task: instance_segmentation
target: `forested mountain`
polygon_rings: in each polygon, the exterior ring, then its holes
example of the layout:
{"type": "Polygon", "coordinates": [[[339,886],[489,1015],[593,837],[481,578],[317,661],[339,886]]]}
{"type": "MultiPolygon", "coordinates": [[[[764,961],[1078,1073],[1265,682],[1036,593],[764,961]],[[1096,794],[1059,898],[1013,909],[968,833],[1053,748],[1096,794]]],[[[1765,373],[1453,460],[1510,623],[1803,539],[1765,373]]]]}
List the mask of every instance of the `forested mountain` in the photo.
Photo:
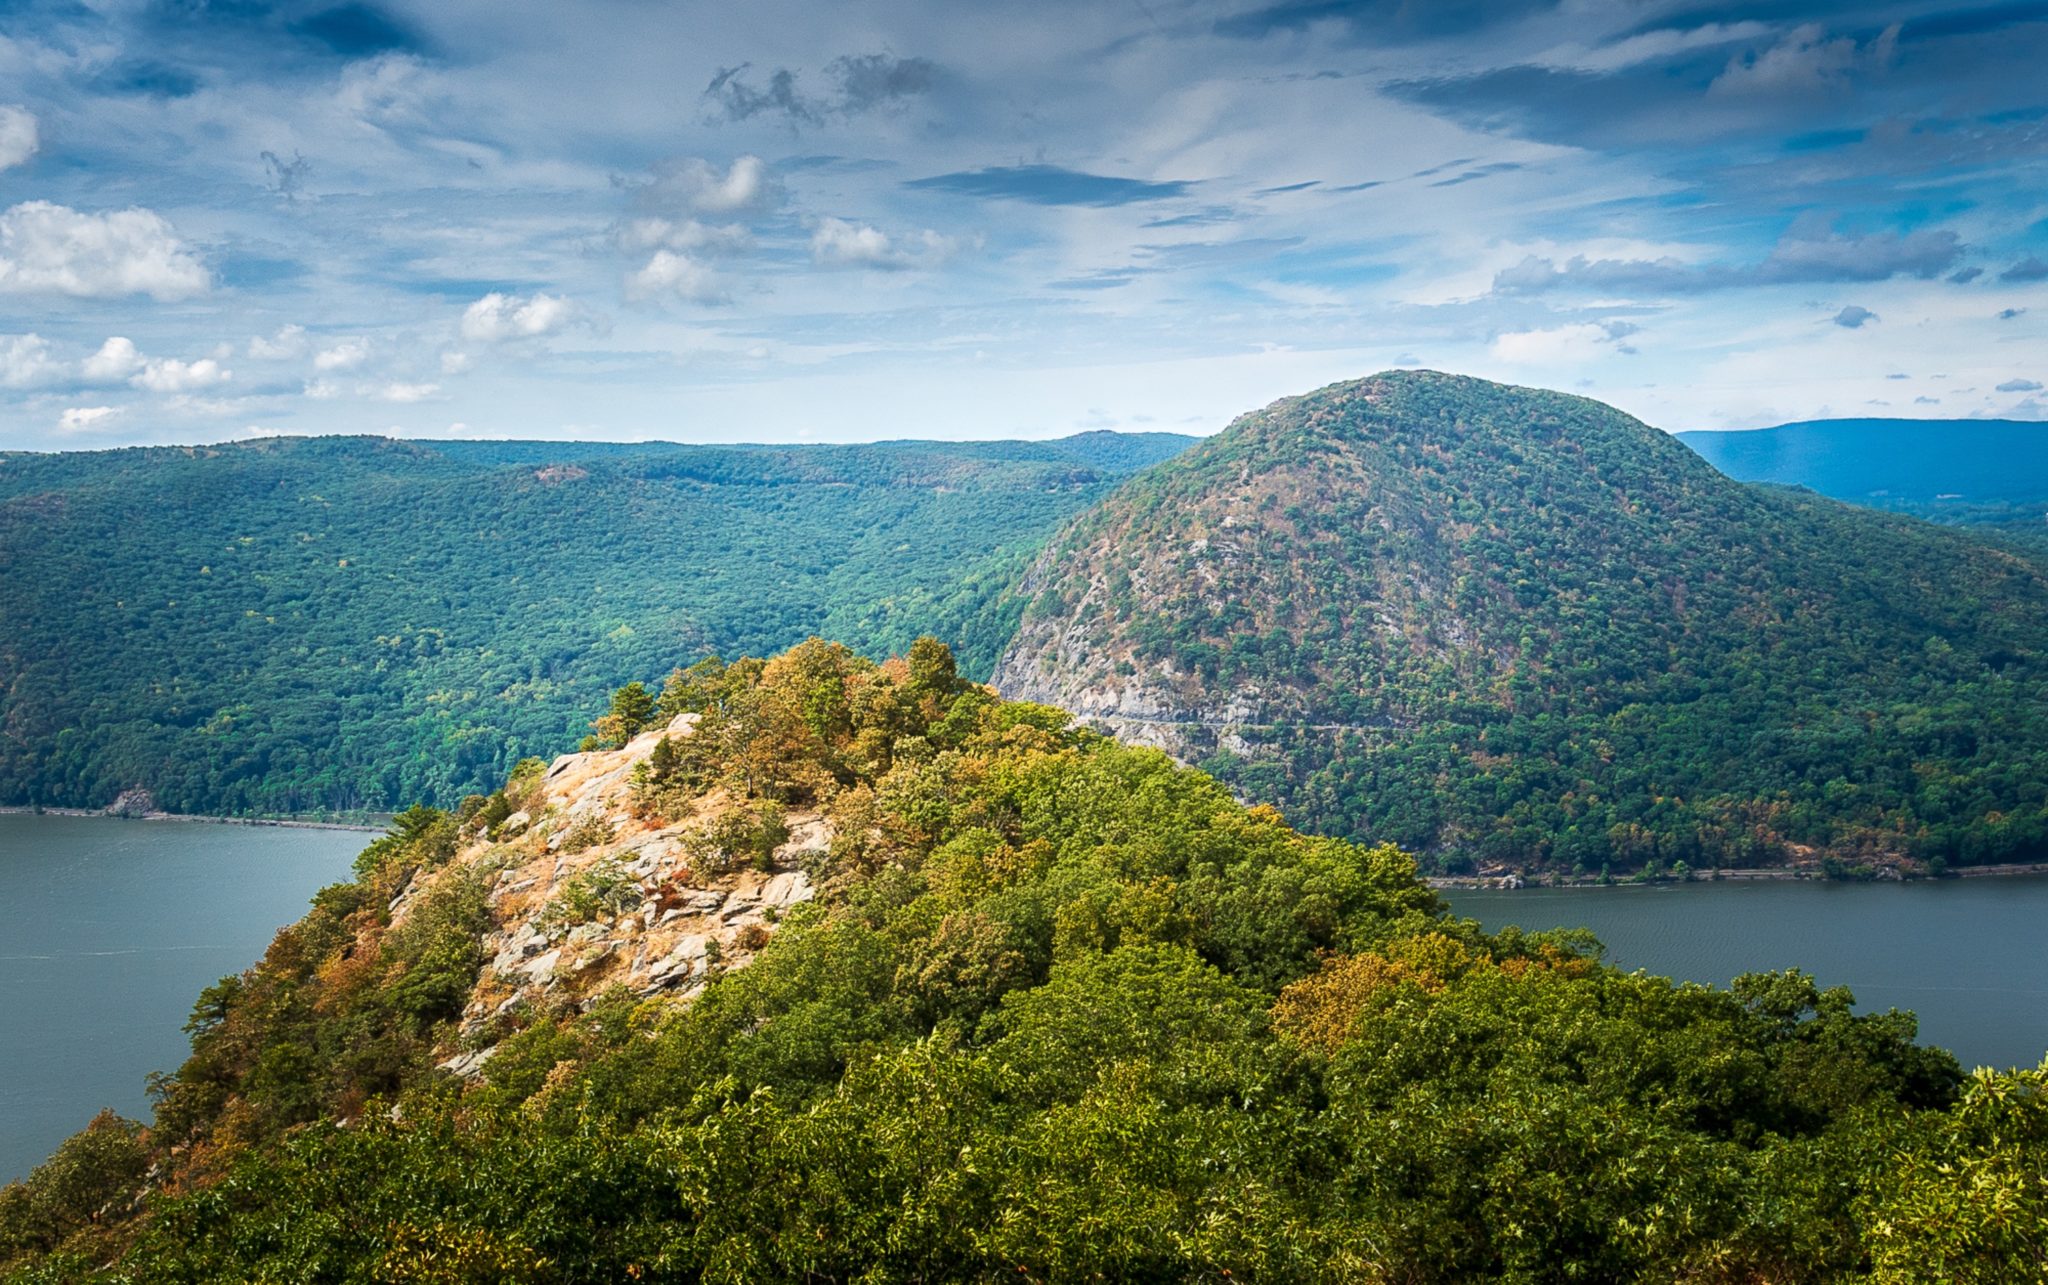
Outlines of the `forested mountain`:
{"type": "Polygon", "coordinates": [[[1962,1074],[1949,1054],[1916,1045],[1910,1014],[1855,1015],[1850,994],[1791,971],[1750,975],[1719,991],[1605,967],[1585,934],[1486,934],[1446,913],[1398,850],[1303,836],[1164,755],[1073,729],[1060,710],[996,701],[929,639],[881,667],[817,640],[771,660],[693,666],[660,693],[619,692],[599,750],[519,767],[502,789],[450,813],[411,810],[248,971],[211,987],[194,1007],[191,1059],[160,1082],[150,1128],[103,1114],[23,1183],[0,1189],[0,1279],[14,1285],[243,1281],[396,1282],[1246,1281],[1271,1282],[2006,1282],[2038,1279],[2048,1256],[2048,1069],[1962,1074]]]}
{"type": "Polygon", "coordinates": [[[2048,423],[1998,420],[1843,419],[1795,423],[1753,431],[1687,431],[1676,436],[1728,475],[1741,480],[1804,487],[1845,501],[2017,537],[2048,552],[2048,423]]]}
{"type": "Polygon", "coordinates": [[[1072,708],[1125,736],[1165,745],[1312,830],[1403,844],[1443,871],[1533,864],[1595,872],[1658,865],[1746,864],[1811,853],[1851,864],[1895,855],[1948,863],[2038,858],[2048,851],[2048,575],[2041,564],[1956,532],[1794,491],[1734,483],[1669,436],[1583,398],[1425,372],[1403,371],[1276,402],[1127,485],[1055,540],[1022,584],[1031,601],[996,673],[1002,692],[1072,708]]]}
{"type": "Polygon", "coordinates": [[[127,786],[147,786],[163,808],[197,813],[379,810],[454,799],[501,777],[521,756],[573,747],[595,700],[627,676],[651,673],[675,656],[773,652],[814,633],[835,634],[878,656],[930,631],[958,644],[968,663],[986,673],[1015,616],[998,595],[1049,531],[1103,494],[1114,479],[1184,448],[1190,438],[1092,433],[1056,442],[916,443],[790,448],[513,442],[425,443],[373,438],[276,439],[211,447],[0,456],[0,805],[102,806],[127,786]]]}

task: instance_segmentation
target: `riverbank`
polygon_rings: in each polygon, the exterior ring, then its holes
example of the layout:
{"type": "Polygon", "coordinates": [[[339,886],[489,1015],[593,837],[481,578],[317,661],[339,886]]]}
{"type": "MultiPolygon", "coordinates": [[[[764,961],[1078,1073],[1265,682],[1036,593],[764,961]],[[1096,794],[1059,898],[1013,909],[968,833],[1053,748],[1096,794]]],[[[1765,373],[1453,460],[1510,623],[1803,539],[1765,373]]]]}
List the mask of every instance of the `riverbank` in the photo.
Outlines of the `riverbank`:
{"type": "Polygon", "coordinates": [[[244,826],[349,831],[377,834],[383,833],[387,826],[374,824],[279,818],[216,816],[151,812],[136,816],[117,816],[104,810],[50,807],[44,808],[9,806],[0,808],[0,815],[34,815],[134,820],[144,822],[190,822],[244,826]]]}
{"type": "Polygon", "coordinates": [[[2048,876],[2048,859],[2035,863],[2012,863],[1950,868],[1938,876],[1920,874],[1904,876],[1886,867],[1873,879],[1833,879],[1818,865],[1736,868],[1696,871],[1684,878],[1665,876],[1645,881],[1626,876],[1605,881],[1597,877],[1563,876],[1552,874],[1523,875],[1512,873],[1465,876],[1421,876],[1423,882],[1432,889],[1506,891],[1529,889],[1581,889],[1748,882],[1920,883],[1944,879],[2022,876],[2048,876]]]}

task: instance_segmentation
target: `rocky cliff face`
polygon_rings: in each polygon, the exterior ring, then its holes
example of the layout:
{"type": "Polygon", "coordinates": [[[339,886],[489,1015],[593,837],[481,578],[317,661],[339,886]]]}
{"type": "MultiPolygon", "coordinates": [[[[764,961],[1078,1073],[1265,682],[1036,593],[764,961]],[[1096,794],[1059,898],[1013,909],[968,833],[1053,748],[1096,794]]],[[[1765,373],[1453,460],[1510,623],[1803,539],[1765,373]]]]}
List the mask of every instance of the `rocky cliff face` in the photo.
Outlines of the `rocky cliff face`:
{"type": "Polygon", "coordinates": [[[492,827],[497,837],[473,833],[447,865],[415,875],[392,904],[392,931],[402,931],[408,913],[442,880],[479,876],[487,882],[492,924],[481,942],[489,957],[462,1015],[456,1046],[440,1065],[464,1075],[478,1070],[494,1052],[492,1033],[499,1019],[521,1005],[544,1011],[584,1005],[606,988],[622,985],[637,994],[693,997],[717,971],[744,968],[769,940],[782,913],[815,896],[804,858],[825,848],[831,837],[827,822],[815,812],[793,812],[786,819],[787,836],[766,859],[735,869],[703,861],[703,845],[689,842],[732,805],[722,792],[707,793],[682,820],[646,819],[632,805],[633,777],[663,736],[686,738],[694,733],[698,715],[682,714],[667,726],[646,732],[619,749],[570,754],[556,759],[541,777],[528,808],[492,827]]]}

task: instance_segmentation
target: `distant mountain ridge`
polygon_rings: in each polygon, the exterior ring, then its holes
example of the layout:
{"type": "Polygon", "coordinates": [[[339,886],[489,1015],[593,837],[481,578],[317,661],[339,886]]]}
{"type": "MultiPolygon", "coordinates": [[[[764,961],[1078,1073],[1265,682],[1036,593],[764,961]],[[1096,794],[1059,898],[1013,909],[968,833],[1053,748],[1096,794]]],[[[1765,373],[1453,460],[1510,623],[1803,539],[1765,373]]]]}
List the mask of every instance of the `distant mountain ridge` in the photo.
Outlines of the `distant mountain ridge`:
{"type": "Polygon", "coordinates": [[[797,447],[402,440],[377,437],[281,438],[206,447],[146,447],[87,453],[0,454],[0,803],[99,807],[138,784],[171,811],[298,813],[377,810],[456,799],[502,777],[520,757],[574,746],[592,704],[621,681],[705,652],[770,654],[814,634],[833,634],[881,656],[928,632],[945,637],[984,675],[1015,620],[1003,592],[1044,537],[1127,475],[1188,445],[1176,434],[1089,434],[1048,442],[916,442],[797,447]]]}
{"type": "Polygon", "coordinates": [[[1958,533],[1813,497],[1733,483],[1671,437],[1589,399],[1419,371],[1388,373],[1277,402],[1125,485],[1051,543],[1022,584],[1029,604],[995,674],[1005,696],[1054,702],[1210,769],[1309,828],[1403,843],[1446,869],[1523,864],[1631,868],[1645,862],[1741,864],[1817,851],[1847,862],[1904,855],[1953,862],[2036,855],[2048,844],[2048,804],[2036,784],[2048,770],[2048,576],[2040,566],[1958,533]]]}
{"type": "Polygon", "coordinates": [[[2048,422],[2001,420],[1840,419],[1794,423],[1750,431],[1685,431],[1675,435],[1730,477],[1745,481],[1803,487],[1844,501],[2017,536],[2048,551],[2048,422]]]}

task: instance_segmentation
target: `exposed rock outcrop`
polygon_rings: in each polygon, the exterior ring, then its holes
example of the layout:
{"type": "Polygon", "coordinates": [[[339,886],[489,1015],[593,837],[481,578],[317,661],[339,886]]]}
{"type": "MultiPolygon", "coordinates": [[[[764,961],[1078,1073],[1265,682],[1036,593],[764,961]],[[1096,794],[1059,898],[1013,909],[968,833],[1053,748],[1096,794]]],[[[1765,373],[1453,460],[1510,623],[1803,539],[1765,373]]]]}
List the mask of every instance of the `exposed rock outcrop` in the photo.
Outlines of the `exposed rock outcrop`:
{"type": "MultiPolygon", "coordinates": [[[[495,826],[496,837],[471,835],[454,859],[423,880],[475,877],[487,881],[492,923],[481,944],[489,956],[462,1016],[458,1047],[440,1065],[459,1074],[475,1074],[488,1060],[503,1017],[524,1005],[543,1010],[586,1005],[601,991],[621,985],[640,995],[695,996],[715,973],[745,967],[772,935],[781,916],[816,895],[804,858],[830,843],[829,824],[815,812],[792,812],[786,819],[788,836],[766,859],[736,865],[702,841],[706,828],[734,804],[718,790],[697,799],[686,817],[649,817],[635,811],[634,774],[662,737],[693,735],[696,716],[688,713],[618,749],[571,754],[556,759],[541,777],[530,803],[495,826]]],[[[418,888],[408,887],[391,909],[396,924],[421,902],[418,888]]]]}
{"type": "Polygon", "coordinates": [[[157,814],[160,810],[151,791],[144,787],[136,786],[122,791],[104,810],[107,816],[127,818],[141,818],[157,814]]]}

